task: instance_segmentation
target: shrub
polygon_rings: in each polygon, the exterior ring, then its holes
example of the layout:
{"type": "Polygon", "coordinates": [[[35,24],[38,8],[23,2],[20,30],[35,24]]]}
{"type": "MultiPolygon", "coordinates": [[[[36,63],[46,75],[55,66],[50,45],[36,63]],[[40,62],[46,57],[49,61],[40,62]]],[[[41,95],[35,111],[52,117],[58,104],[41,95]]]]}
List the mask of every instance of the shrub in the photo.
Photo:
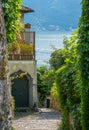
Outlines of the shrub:
{"type": "Polygon", "coordinates": [[[58,89],[55,83],[54,83],[52,87],[51,86],[50,95],[50,107],[51,107],[57,110],[60,110],[59,100],[59,96],[58,89]]]}
{"type": "Polygon", "coordinates": [[[61,109],[62,115],[62,130],[71,130],[69,129],[75,130],[79,130],[81,129],[81,125],[80,121],[81,117],[80,110],[81,110],[80,108],[80,104],[81,100],[80,99],[79,86],[77,82],[76,81],[76,75],[77,77],[76,70],[72,68],[74,67],[72,66],[66,66],[68,65],[61,67],[56,73],[56,83],[58,88],[59,96],[59,101],[61,109]]]}
{"type": "Polygon", "coordinates": [[[12,125],[11,130],[16,130],[12,125]]]}

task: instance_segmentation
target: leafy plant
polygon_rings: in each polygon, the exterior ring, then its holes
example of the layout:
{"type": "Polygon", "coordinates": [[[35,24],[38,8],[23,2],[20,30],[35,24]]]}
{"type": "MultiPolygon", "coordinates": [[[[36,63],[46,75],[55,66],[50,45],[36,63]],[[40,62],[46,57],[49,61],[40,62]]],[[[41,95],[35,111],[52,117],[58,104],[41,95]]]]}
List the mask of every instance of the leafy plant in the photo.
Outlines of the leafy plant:
{"type": "Polygon", "coordinates": [[[46,97],[50,95],[50,91],[52,84],[54,81],[54,71],[50,70],[50,68],[46,66],[41,66],[37,68],[37,84],[38,88],[39,100],[40,104],[42,105],[46,97]]]}
{"type": "MultiPolygon", "coordinates": [[[[78,33],[77,29],[75,32],[73,32],[70,38],[70,39],[67,40],[67,38],[64,39],[65,44],[64,48],[65,47],[62,51],[62,55],[61,59],[60,57],[58,58],[57,56],[57,62],[56,61],[56,59],[57,53],[51,53],[56,55],[52,55],[55,57],[50,57],[55,59],[51,60],[54,64],[55,62],[57,63],[62,63],[62,64],[63,65],[58,64],[58,67],[54,70],[57,70],[55,74],[56,76],[55,81],[57,89],[56,90],[59,96],[59,102],[62,115],[62,121],[61,130],[78,130],[82,129],[81,124],[81,105],[80,107],[81,100],[80,91],[81,83],[81,79],[78,67],[78,58],[77,54],[78,38],[78,33]],[[61,61],[62,57],[63,58],[63,63],[61,61]]],[[[55,90],[52,90],[52,93],[56,98],[55,94],[55,90]]],[[[57,51],[58,50],[54,51],[57,52],[57,51]]]]}
{"type": "Polygon", "coordinates": [[[64,64],[65,62],[64,49],[58,49],[54,50],[51,54],[49,62],[51,66],[54,70],[56,70],[64,64]]]}
{"type": "Polygon", "coordinates": [[[20,20],[19,22],[21,14],[20,10],[22,7],[22,0],[15,0],[17,1],[13,0],[2,0],[3,9],[4,13],[5,22],[6,28],[6,32],[7,42],[10,43],[14,43],[12,42],[16,40],[16,35],[18,34],[19,36],[20,27],[19,29],[21,22],[20,24],[20,20]]]}
{"type": "Polygon", "coordinates": [[[50,91],[50,106],[56,110],[60,111],[58,110],[60,110],[60,106],[59,103],[60,105],[59,100],[59,96],[58,89],[56,83],[53,83],[53,84],[50,91]]]}
{"type": "Polygon", "coordinates": [[[32,44],[20,43],[20,44],[15,42],[12,44],[8,44],[7,49],[8,47],[8,53],[10,54],[14,53],[12,54],[16,53],[14,54],[21,54],[19,53],[24,54],[33,54],[34,52],[34,46],[32,44]]]}
{"type": "Polygon", "coordinates": [[[82,82],[81,89],[81,113],[82,117],[81,121],[82,123],[82,130],[88,130],[89,128],[88,123],[89,125],[89,14],[88,16],[89,12],[89,1],[87,0],[82,0],[82,13],[80,19],[78,31],[78,46],[77,50],[79,59],[78,61],[79,71],[81,78],[82,82]]]}
{"type": "Polygon", "coordinates": [[[12,126],[11,130],[17,130],[12,126]]]}
{"type": "Polygon", "coordinates": [[[80,114],[80,101],[81,103],[79,90],[78,83],[76,81],[76,76],[77,78],[76,71],[77,70],[73,69],[73,66],[69,65],[71,66],[64,66],[59,69],[56,73],[56,83],[58,88],[59,96],[59,101],[61,109],[62,115],[62,124],[63,130],[65,129],[66,130],[70,130],[71,127],[74,129],[72,130],[77,129],[75,130],[79,129],[80,130],[81,126],[80,119],[81,115],[80,114]]]}

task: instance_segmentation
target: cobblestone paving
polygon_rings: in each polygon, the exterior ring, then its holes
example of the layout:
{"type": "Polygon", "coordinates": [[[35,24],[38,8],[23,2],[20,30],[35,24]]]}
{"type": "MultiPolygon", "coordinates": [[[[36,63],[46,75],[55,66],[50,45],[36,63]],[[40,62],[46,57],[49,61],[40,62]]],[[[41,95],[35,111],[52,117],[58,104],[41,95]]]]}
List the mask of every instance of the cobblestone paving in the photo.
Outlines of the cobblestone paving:
{"type": "Polygon", "coordinates": [[[14,127],[15,125],[16,130],[57,130],[58,126],[58,125],[61,121],[61,117],[60,113],[52,109],[50,109],[43,108],[40,113],[35,113],[31,115],[32,114],[25,113],[21,116],[16,116],[14,120],[13,121],[14,127]]]}

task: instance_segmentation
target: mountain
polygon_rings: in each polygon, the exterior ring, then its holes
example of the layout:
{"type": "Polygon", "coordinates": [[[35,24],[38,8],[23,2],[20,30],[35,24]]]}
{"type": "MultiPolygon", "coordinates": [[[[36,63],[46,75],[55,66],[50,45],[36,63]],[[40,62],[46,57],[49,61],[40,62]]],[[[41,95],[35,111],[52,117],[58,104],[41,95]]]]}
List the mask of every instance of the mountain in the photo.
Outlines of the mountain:
{"type": "Polygon", "coordinates": [[[55,31],[53,30],[58,31],[65,31],[63,30],[69,31],[69,30],[77,28],[79,20],[79,18],[81,14],[81,5],[80,7],[81,0],[43,0],[45,1],[41,0],[24,0],[23,3],[23,5],[27,6],[35,10],[35,12],[34,13],[30,13],[25,15],[25,23],[31,23],[34,30],[38,30],[43,31],[41,30],[55,31]]]}

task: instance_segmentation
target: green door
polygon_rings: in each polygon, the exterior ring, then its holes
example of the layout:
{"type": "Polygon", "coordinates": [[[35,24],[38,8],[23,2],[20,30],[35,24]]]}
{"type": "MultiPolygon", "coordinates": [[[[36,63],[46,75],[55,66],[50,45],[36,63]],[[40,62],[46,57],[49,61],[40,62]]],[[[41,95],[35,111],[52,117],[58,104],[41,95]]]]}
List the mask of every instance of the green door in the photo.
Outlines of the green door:
{"type": "Polygon", "coordinates": [[[15,78],[12,82],[12,96],[14,97],[15,101],[15,106],[18,107],[28,107],[29,103],[29,86],[28,81],[26,76],[25,76],[21,78],[15,78]]]}

